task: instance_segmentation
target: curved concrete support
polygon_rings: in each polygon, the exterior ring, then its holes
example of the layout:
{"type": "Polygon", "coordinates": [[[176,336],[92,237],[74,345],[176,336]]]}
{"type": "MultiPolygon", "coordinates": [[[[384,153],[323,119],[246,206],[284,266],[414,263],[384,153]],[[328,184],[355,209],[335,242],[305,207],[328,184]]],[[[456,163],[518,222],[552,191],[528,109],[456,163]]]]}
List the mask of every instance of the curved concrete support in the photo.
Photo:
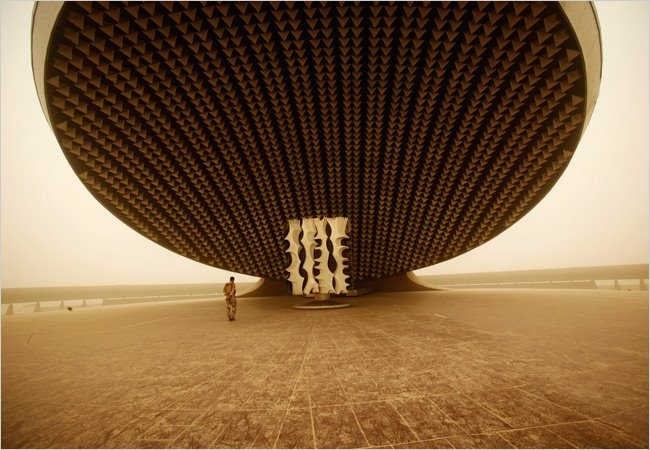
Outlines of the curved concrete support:
{"type": "Polygon", "coordinates": [[[420,291],[436,290],[440,291],[447,290],[438,286],[432,285],[422,281],[412,272],[405,272],[394,276],[373,280],[364,280],[363,282],[357,283],[361,288],[371,288],[376,292],[397,292],[420,291]]]}
{"type": "Polygon", "coordinates": [[[251,288],[237,295],[237,298],[267,297],[283,296],[290,295],[288,283],[276,280],[262,278],[251,288]]]}

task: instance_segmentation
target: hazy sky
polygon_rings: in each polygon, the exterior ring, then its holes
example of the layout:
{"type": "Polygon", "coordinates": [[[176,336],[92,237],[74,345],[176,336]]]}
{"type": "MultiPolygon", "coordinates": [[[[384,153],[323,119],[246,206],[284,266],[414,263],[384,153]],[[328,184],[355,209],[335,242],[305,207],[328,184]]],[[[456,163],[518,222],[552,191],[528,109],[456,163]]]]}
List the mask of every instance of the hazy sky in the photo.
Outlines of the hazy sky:
{"type": "MultiPolygon", "coordinates": [[[[65,159],[39,105],[32,77],[30,57],[30,25],[33,3],[0,2],[1,36],[1,223],[2,287],[128,284],[222,282],[231,274],[195,262],[171,252],[146,239],[117,219],[97,202],[83,186],[65,159]]],[[[567,170],[548,195],[526,216],[504,233],[480,247],[447,262],[421,270],[416,273],[451,273],[639,263],[648,263],[649,157],[648,139],[649,109],[648,99],[649,9],[647,1],[633,2],[597,2],[603,45],[603,74],[600,94],[590,123],[567,170]]],[[[240,275],[238,281],[252,281],[256,278],[240,275]]]]}

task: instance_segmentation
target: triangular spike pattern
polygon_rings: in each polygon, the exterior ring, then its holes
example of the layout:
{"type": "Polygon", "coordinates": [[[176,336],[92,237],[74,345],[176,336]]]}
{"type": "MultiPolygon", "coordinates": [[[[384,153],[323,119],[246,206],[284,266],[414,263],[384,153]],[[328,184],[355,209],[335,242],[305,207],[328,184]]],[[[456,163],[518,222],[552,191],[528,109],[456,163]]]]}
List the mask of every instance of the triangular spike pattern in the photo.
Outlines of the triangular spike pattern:
{"type": "Polygon", "coordinates": [[[579,140],[585,118],[585,80],[582,57],[570,25],[557,4],[496,2],[364,3],[240,2],[230,3],[66,2],[53,33],[45,75],[47,103],[54,131],[74,170],[93,195],[120,219],[145,236],[175,252],[216,267],[266,278],[287,279],[286,224],[295,217],[348,217],[349,283],[429,266],[465,252],[499,234],[529,211],[550,189],[566,167],[579,140]]]}

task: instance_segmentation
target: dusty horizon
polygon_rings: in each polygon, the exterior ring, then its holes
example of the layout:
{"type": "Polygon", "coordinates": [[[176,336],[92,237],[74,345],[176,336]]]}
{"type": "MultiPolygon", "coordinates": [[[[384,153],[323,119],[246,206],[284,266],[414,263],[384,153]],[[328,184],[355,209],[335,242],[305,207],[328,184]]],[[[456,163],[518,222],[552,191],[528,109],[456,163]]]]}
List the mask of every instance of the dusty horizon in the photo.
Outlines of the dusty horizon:
{"type": "MultiPolygon", "coordinates": [[[[578,269],[607,268],[614,268],[640,266],[645,266],[646,272],[649,266],[648,263],[636,263],[632,264],[625,264],[606,266],[589,266],[559,267],[536,269],[506,270],[500,271],[466,272],[430,273],[423,273],[427,268],[414,271],[415,275],[419,278],[425,279],[431,277],[443,277],[448,276],[452,277],[488,274],[536,273],[537,272],[569,270],[578,269]]],[[[16,286],[2,286],[1,290],[22,289],[75,288],[128,287],[159,286],[179,287],[184,286],[221,285],[228,281],[226,277],[222,280],[192,283],[132,283],[128,284],[120,283],[90,284],[68,285],[16,286]]],[[[239,274],[229,276],[235,276],[236,282],[242,285],[253,285],[261,278],[255,278],[239,274]],[[246,280],[242,280],[245,276],[246,280]]],[[[646,275],[643,279],[648,279],[646,275]]]]}

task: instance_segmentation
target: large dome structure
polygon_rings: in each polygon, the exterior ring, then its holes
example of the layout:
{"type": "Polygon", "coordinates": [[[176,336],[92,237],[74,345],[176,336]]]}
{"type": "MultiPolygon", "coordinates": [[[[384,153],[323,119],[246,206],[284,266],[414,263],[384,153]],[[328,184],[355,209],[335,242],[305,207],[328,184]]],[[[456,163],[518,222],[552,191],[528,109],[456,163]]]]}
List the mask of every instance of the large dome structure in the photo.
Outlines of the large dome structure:
{"type": "Polygon", "coordinates": [[[592,3],[522,2],[399,3],[203,2],[43,2],[36,4],[33,21],[33,71],[41,104],[65,156],[84,185],[103,206],[139,233],[174,252],[214,267],[276,280],[287,279],[286,237],[289,219],[320,217],[348,217],[348,273],[351,283],[391,276],[447,260],[492,239],[526,214],[551,189],[569,163],[593,110],[600,86],[601,48],[597,18],[592,3]]]}

